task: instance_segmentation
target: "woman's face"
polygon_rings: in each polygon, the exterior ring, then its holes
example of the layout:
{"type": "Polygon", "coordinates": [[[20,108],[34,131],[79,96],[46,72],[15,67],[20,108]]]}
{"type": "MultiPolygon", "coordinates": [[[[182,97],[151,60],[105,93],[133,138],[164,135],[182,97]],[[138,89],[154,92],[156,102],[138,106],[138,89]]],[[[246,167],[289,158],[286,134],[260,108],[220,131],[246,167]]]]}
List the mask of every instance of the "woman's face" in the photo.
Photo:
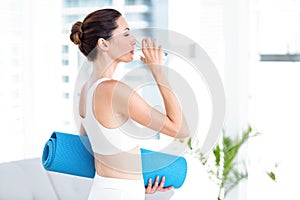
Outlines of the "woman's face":
{"type": "Polygon", "coordinates": [[[135,43],[136,45],[136,40],[135,38],[130,31],[128,24],[125,19],[125,18],[121,16],[116,21],[117,25],[118,23],[118,28],[115,29],[112,34],[112,38],[110,40],[110,46],[109,51],[110,55],[115,61],[120,62],[129,62],[133,60],[134,48],[135,43]]]}

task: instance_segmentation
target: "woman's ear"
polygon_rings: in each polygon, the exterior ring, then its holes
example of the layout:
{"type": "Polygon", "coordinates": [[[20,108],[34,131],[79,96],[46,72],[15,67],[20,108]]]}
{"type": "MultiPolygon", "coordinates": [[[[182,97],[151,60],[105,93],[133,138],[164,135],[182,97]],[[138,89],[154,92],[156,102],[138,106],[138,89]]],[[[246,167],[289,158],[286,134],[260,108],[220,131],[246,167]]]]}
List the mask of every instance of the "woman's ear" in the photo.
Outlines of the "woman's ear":
{"type": "Polygon", "coordinates": [[[97,44],[98,48],[104,51],[107,51],[109,47],[109,42],[106,40],[102,38],[99,38],[97,44]]]}

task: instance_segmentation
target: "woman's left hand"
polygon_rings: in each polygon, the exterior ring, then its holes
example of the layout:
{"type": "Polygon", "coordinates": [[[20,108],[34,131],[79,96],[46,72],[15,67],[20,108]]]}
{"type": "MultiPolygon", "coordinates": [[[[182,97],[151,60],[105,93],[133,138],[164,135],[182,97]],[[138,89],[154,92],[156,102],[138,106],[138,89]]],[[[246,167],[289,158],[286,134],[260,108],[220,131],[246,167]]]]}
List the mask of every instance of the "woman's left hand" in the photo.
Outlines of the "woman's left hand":
{"type": "Polygon", "coordinates": [[[141,56],[140,59],[143,62],[148,66],[151,71],[152,71],[153,68],[162,67],[163,65],[163,52],[162,47],[160,44],[158,47],[157,42],[156,38],[152,41],[154,42],[152,43],[150,38],[149,37],[142,39],[142,51],[144,56],[141,56]]]}
{"type": "Polygon", "coordinates": [[[165,180],[165,176],[164,178],[163,176],[161,180],[159,185],[159,176],[157,176],[155,180],[154,186],[153,184],[152,186],[152,182],[151,178],[149,178],[148,183],[148,185],[146,189],[145,188],[145,193],[148,194],[152,194],[158,191],[163,192],[165,192],[173,189],[174,187],[172,186],[168,187],[164,187],[165,180]]]}

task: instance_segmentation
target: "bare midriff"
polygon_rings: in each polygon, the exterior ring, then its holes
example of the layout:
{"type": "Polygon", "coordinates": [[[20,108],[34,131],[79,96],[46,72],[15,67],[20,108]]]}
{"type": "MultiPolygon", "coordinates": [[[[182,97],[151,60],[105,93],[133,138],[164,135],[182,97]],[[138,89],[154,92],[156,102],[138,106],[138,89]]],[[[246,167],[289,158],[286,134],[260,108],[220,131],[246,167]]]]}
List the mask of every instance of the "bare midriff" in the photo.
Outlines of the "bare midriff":
{"type": "Polygon", "coordinates": [[[142,166],[140,148],[141,147],[137,146],[136,147],[126,152],[122,152],[118,154],[110,155],[103,155],[95,153],[94,152],[95,164],[96,172],[99,176],[113,178],[125,179],[134,180],[141,180],[142,178],[142,166]]]}

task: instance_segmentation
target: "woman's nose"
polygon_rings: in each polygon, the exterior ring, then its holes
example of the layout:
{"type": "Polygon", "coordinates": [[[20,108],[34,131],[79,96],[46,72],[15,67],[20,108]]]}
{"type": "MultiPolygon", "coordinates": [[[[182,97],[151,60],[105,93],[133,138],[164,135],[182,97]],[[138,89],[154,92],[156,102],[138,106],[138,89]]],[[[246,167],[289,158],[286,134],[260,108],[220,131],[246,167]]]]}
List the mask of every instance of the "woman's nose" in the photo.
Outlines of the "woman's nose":
{"type": "Polygon", "coordinates": [[[132,44],[132,45],[136,45],[137,41],[135,37],[133,35],[132,44]]]}

